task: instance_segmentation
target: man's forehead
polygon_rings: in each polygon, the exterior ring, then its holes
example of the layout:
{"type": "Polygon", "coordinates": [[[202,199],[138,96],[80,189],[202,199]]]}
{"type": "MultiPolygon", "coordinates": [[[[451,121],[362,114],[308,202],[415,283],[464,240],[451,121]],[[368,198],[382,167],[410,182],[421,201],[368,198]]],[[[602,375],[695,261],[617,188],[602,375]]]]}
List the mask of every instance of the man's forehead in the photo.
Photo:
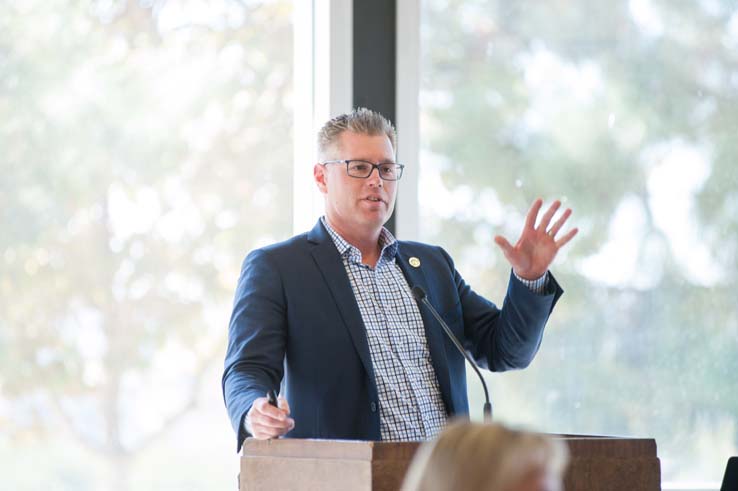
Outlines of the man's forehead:
{"type": "MultiPolygon", "coordinates": [[[[383,152],[387,158],[394,158],[394,150],[388,136],[384,133],[376,134],[360,133],[349,130],[345,130],[338,137],[331,146],[330,150],[340,153],[344,152],[379,151],[383,152]]],[[[342,158],[362,158],[362,155],[338,155],[342,158]]]]}

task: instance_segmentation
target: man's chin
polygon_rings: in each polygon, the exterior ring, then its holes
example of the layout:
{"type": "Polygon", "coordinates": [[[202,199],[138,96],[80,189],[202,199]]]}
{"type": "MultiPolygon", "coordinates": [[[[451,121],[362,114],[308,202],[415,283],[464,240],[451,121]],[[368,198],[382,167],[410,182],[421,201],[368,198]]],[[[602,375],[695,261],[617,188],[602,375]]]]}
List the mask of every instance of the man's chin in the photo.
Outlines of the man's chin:
{"type": "Polygon", "coordinates": [[[390,218],[392,213],[384,210],[380,213],[376,213],[375,215],[369,217],[367,221],[373,225],[377,227],[382,227],[388,222],[390,218]]]}
{"type": "Polygon", "coordinates": [[[361,222],[368,227],[381,227],[389,220],[390,214],[387,213],[385,209],[380,210],[363,210],[360,216],[362,218],[361,222]]]}

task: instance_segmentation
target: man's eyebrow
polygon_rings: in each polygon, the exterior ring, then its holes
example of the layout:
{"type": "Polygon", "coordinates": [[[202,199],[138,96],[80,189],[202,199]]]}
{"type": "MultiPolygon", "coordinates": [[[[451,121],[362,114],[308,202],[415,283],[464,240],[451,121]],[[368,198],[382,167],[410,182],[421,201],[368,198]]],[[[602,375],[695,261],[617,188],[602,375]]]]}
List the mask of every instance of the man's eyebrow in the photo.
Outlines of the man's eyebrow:
{"type": "Polygon", "coordinates": [[[379,163],[377,164],[386,163],[390,163],[394,164],[396,163],[394,159],[390,158],[391,159],[384,159],[377,161],[376,162],[368,158],[351,158],[345,160],[356,161],[361,161],[369,163],[379,163]]]}

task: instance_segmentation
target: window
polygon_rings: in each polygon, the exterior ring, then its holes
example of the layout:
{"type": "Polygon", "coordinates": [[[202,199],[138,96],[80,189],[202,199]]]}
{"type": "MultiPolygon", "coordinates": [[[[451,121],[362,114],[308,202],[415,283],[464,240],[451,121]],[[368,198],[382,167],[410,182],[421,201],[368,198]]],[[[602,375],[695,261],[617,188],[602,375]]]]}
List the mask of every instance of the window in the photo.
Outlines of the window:
{"type": "Polygon", "coordinates": [[[0,213],[0,470],[6,489],[227,489],[233,487],[238,470],[235,442],[219,391],[229,312],[241,262],[248,249],[292,235],[293,26],[291,1],[66,1],[26,1],[6,7],[0,17],[0,213]]]}
{"type": "MultiPolygon", "coordinates": [[[[675,482],[708,482],[717,490],[727,457],[738,453],[738,336],[736,248],[738,241],[738,151],[736,102],[738,69],[734,55],[738,42],[738,12],[726,2],[672,2],[653,0],[557,3],[450,0],[427,0],[421,3],[421,173],[419,181],[420,238],[445,245],[457,262],[457,268],[477,291],[501,303],[510,267],[491,239],[498,233],[516,240],[528,208],[535,198],[560,199],[575,210],[571,221],[581,232],[556,261],[552,270],[566,291],[550,322],[538,358],[526,371],[489,376],[497,419],[550,432],[654,437],[658,443],[665,489],[675,482]]],[[[481,417],[482,390],[470,377],[471,407],[481,417]]]]}

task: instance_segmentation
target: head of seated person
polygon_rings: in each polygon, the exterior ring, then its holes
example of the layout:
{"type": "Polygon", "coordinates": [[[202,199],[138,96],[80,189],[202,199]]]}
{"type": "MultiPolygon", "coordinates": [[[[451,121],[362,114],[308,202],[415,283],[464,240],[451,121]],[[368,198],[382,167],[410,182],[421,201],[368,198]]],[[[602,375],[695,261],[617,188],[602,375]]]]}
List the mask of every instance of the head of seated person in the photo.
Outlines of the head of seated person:
{"type": "Polygon", "coordinates": [[[423,444],[416,454],[406,475],[402,491],[559,491],[563,489],[562,478],[568,459],[568,451],[563,442],[540,434],[510,429],[500,424],[486,424],[457,421],[449,425],[436,439],[423,444]]]}

